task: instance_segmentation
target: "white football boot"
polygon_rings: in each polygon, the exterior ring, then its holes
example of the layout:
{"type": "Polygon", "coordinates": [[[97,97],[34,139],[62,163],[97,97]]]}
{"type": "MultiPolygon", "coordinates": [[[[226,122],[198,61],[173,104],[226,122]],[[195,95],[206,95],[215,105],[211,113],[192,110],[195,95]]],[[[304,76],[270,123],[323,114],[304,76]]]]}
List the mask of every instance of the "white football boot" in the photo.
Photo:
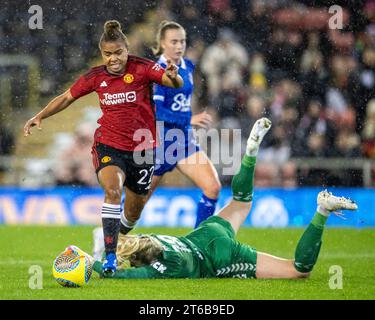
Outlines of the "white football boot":
{"type": "Polygon", "coordinates": [[[256,156],[258,152],[259,148],[260,145],[264,137],[269,130],[270,130],[272,123],[268,118],[263,117],[263,118],[257,120],[253,126],[251,132],[247,141],[246,154],[249,156],[256,156]]]}
{"type": "Polygon", "coordinates": [[[102,227],[98,227],[93,230],[93,256],[96,261],[102,261],[102,258],[105,251],[104,238],[103,229],[102,227]]]}
{"type": "Polygon", "coordinates": [[[326,210],[323,211],[328,211],[328,216],[330,212],[332,212],[336,214],[336,215],[343,216],[343,214],[336,211],[345,210],[357,210],[358,208],[357,204],[352,200],[348,198],[335,196],[330,192],[326,190],[319,192],[318,196],[317,197],[317,205],[326,210]]]}

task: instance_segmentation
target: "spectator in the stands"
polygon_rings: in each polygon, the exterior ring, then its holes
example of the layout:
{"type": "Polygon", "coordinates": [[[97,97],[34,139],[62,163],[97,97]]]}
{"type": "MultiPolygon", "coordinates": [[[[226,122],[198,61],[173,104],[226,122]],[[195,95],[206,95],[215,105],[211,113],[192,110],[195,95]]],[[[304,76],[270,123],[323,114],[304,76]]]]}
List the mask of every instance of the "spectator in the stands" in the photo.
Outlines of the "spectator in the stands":
{"type": "Polygon", "coordinates": [[[225,78],[227,87],[232,88],[242,87],[244,80],[244,73],[248,65],[248,55],[244,47],[238,42],[235,34],[229,29],[223,29],[219,31],[218,39],[213,44],[208,47],[202,57],[201,64],[201,68],[207,79],[208,83],[208,94],[212,97],[213,101],[219,95],[222,88],[223,79],[225,78]]]}
{"type": "MultiPolygon", "coordinates": [[[[314,138],[312,138],[313,142],[317,140],[319,141],[322,140],[315,135],[325,137],[325,141],[328,147],[333,146],[333,141],[335,134],[335,128],[331,120],[326,118],[320,100],[311,100],[308,105],[307,111],[303,116],[299,123],[295,132],[295,138],[292,145],[292,155],[296,157],[306,156],[309,154],[308,149],[309,151],[308,145],[311,134],[315,134],[314,138]]],[[[323,155],[326,152],[318,152],[323,155]]]]}
{"type": "Polygon", "coordinates": [[[375,47],[370,47],[365,49],[362,55],[362,64],[358,71],[352,74],[352,76],[350,79],[349,92],[352,103],[355,109],[356,115],[356,127],[357,133],[361,132],[363,128],[363,124],[366,116],[366,107],[369,100],[375,97],[375,47]]]}
{"type": "Polygon", "coordinates": [[[360,137],[352,130],[344,128],[337,133],[334,146],[333,151],[331,155],[336,157],[351,158],[356,158],[361,156],[360,143],[360,137]]]}
{"type": "Polygon", "coordinates": [[[173,7],[173,11],[179,16],[178,20],[181,25],[185,27],[186,33],[190,36],[187,40],[190,45],[193,40],[199,39],[203,40],[207,44],[211,44],[215,40],[217,33],[218,25],[215,19],[210,18],[202,17],[207,10],[205,1],[200,1],[182,0],[174,2],[173,7]]]}
{"type": "MultiPolygon", "coordinates": [[[[338,133],[335,139],[335,143],[330,155],[339,158],[343,158],[347,159],[352,158],[357,158],[361,157],[360,138],[353,129],[342,128],[338,133]]],[[[333,170],[333,174],[336,178],[335,184],[342,186],[354,186],[362,184],[362,176],[361,178],[362,171],[361,169],[353,168],[338,168],[337,170],[333,170]]]]}
{"type": "Polygon", "coordinates": [[[246,7],[237,12],[238,16],[243,18],[234,22],[233,27],[236,33],[240,35],[242,42],[250,54],[257,52],[266,52],[268,49],[268,38],[271,32],[271,28],[272,10],[270,10],[270,4],[263,0],[254,0],[250,1],[248,9],[246,7]],[[246,28],[242,27],[246,24],[246,28]]]}
{"type": "Polygon", "coordinates": [[[273,98],[269,108],[271,117],[273,121],[278,121],[281,117],[284,109],[288,107],[288,106],[292,106],[297,107],[301,102],[301,89],[300,85],[296,82],[289,79],[283,79],[276,84],[273,89],[273,98]]]}
{"type": "Polygon", "coordinates": [[[325,92],[328,82],[328,73],[324,66],[324,57],[322,53],[319,48],[320,42],[320,38],[318,33],[312,32],[308,34],[308,45],[306,49],[302,55],[301,62],[299,79],[301,84],[303,94],[303,98],[305,103],[312,98],[317,98],[322,101],[324,100],[325,96],[325,92]]]}
{"type": "MultiPolygon", "coordinates": [[[[0,157],[5,156],[11,155],[14,152],[15,148],[15,140],[13,132],[5,125],[5,121],[0,116],[0,157]]],[[[0,173],[6,171],[8,166],[6,165],[11,163],[8,162],[10,161],[6,161],[2,160],[0,160],[0,173]]]]}
{"type": "Polygon", "coordinates": [[[287,134],[284,126],[280,124],[273,126],[271,138],[269,140],[266,147],[262,148],[259,152],[258,156],[258,160],[273,163],[284,164],[289,160],[290,156],[290,142],[286,138],[287,134]]]}
{"type": "MultiPolygon", "coordinates": [[[[329,148],[326,143],[325,135],[313,132],[307,138],[306,149],[302,150],[299,156],[307,158],[315,158],[315,159],[328,157],[329,152],[329,148]]],[[[332,177],[327,169],[323,168],[316,168],[302,167],[299,171],[298,176],[299,184],[307,186],[312,185],[324,185],[331,184],[332,177]]]]}
{"type": "Polygon", "coordinates": [[[350,102],[347,97],[346,91],[348,83],[348,78],[349,76],[347,63],[347,57],[337,55],[331,58],[331,73],[330,86],[327,88],[326,97],[327,112],[337,115],[345,113],[350,107],[350,102]]]}
{"type": "Polygon", "coordinates": [[[57,185],[67,185],[90,186],[97,186],[98,184],[96,176],[91,167],[87,164],[91,162],[91,149],[93,143],[92,138],[94,130],[91,125],[85,124],[81,124],[74,133],[73,141],[66,149],[62,150],[57,159],[56,165],[54,166],[55,170],[55,179],[57,185]]]}
{"type": "Polygon", "coordinates": [[[12,153],[14,152],[15,144],[15,140],[13,132],[5,125],[5,121],[0,117],[0,156],[13,154],[12,153]]]}
{"type": "Polygon", "coordinates": [[[288,31],[285,29],[279,27],[274,29],[271,34],[270,39],[266,53],[267,64],[270,69],[270,76],[271,80],[276,81],[285,78],[289,78],[296,79],[298,75],[298,70],[299,62],[303,47],[302,44],[302,35],[296,31],[288,31]]]}
{"type": "Polygon", "coordinates": [[[266,95],[267,87],[268,86],[267,79],[267,66],[265,62],[264,56],[262,53],[256,52],[251,58],[249,70],[250,75],[249,82],[250,90],[251,94],[262,95],[262,96],[266,95]]]}
{"type": "Polygon", "coordinates": [[[221,28],[226,27],[231,27],[235,21],[236,19],[236,15],[233,9],[231,2],[231,0],[207,0],[207,12],[211,19],[213,19],[217,25],[221,28]]]}
{"type": "Polygon", "coordinates": [[[268,111],[267,113],[266,103],[263,97],[255,95],[251,95],[248,99],[244,110],[239,118],[239,120],[241,124],[242,131],[242,135],[245,137],[249,136],[251,128],[251,126],[249,126],[249,123],[255,123],[256,120],[264,116],[267,116],[268,111]]]}
{"type": "Polygon", "coordinates": [[[367,111],[364,128],[362,132],[363,144],[362,144],[364,156],[375,159],[375,99],[371,99],[373,100],[370,100],[367,106],[367,111]]]}

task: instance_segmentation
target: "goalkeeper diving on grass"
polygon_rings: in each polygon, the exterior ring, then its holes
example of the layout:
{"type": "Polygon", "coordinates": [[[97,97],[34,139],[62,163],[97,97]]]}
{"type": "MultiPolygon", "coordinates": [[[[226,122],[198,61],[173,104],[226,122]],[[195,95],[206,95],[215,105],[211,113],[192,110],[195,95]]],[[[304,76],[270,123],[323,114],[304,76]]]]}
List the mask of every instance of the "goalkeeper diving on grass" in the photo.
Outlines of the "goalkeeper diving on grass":
{"type": "Polygon", "coordinates": [[[117,255],[120,265],[127,262],[130,267],[119,269],[111,275],[103,274],[102,269],[102,262],[94,261],[93,268],[101,277],[125,279],[144,278],[233,278],[274,278],[295,279],[308,277],[317,261],[322,242],[322,236],[325,224],[330,215],[340,210],[356,210],[357,206],[352,200],[342,197],[337,197],[326,191],[321,191],[317,198],[317,209],[310,223],[302,235],[295,250],[294,259],[283,259],[257,250],[236,240],[235,235],[249,214],[252,205],[254,172],[258,150],[263,138],[271,127],[271,121],[265,117],[256,121],[248,138],[246,150],[239,172],[233,177],[231,186],[233,194],[232,200],[216,215],[209,218],[201,223],[195,230],[183,237],[179,237],[160,235],[120,235],[117,248],[117,255]]]}

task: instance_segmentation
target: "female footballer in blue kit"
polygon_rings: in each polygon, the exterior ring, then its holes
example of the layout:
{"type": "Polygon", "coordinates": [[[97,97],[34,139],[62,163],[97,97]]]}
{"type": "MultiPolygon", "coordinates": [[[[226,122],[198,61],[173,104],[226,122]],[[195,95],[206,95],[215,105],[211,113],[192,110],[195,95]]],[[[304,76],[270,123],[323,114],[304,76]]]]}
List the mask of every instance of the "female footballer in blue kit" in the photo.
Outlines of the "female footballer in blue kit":
{"type": "Polygon", "coordinates": [[[192,131],[192,126],[207,127],[212,121],[211,117],[206,111],[192,116],[191,103],[194,88],[193,75],[195,66],[190,60],[184,57],[186,46],[186,32],[180,24],[172,21],[163,21],[159,26],[156,39],[156,47],[154,51],[155,56],[160,56],[158,63],[165,67],[168,60],[179,66],[179,75],[184,79],[184,86],[178,89],[168,89],[159,85],[155,85],[154,94],[154,101],[156,105],[156,116],[159,126],[160,145],[156,150],[156,164],[149,195],[156,189],[164,174],[177,168],[181,173],[191,179],[203,192],[202,196],[198,204],[195,227],[214,213],[218,196],[222,188],[215,168],[204,152],[198,146],[192,131]]]}

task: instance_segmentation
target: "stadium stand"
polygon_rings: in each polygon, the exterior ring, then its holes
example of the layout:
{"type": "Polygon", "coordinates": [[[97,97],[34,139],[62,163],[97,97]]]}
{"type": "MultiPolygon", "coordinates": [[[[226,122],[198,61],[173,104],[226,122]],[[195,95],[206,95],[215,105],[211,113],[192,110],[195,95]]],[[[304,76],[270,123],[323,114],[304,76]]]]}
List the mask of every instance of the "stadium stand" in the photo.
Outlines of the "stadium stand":
{"type": "MultiPolygon", "coordinates": [[[[82,1],[95,10],[95,14],[83,11],[72,1],[57,1],[53,7],[46,0],[39,3],[45,10],[45,31],[32,31],[27,28],[27,4],[19,0],[19,6],[9,6],[1,12],[1,35],[0,56],[24,54],[39,59],[40,81],[38,88],[41,103],[69,85],[78,74],[96,62],[98,57],[97,42],[104,21],[110,18],[119,19],[123,24],[134,53],[154,59],[150,49],[158,23],[165,19],[176,20],[186,28],[188,36],[187,54],[197,65],[195,77],[196,84],[195,101],[196,112],[206,109],[214,115],[218,129],[226,122],[243,130],[242,137],[248,137],[248,120],[264,115],[272,119],[274,128],[264,142],[264,149],[260,152],[256,181],[262,186],[283,186],[288,187],[312,185],[375,186],[375,4],[373,0],[356,1],[347,6],[344,1],[315,1],[314,7],[309,7],[309,1],[219,0],[146,1],[142,4],[129,1],[114,1],[110,6],[104,1],[82,1]],[[343,30],[328,29],[329,16],[328,5],[343,5],[343,30]],[[18,21],[24,22],[15,27],[18,21]],[[233,118],[239,123],[234,125],[233,118]]],[[[98,105],[91,95],[60,115],[58,119],[49,119],[44,133],[27,144],[18,136],[15,154],[19,160],[19,166],[9,171],[3,183],[28,184],[21,172],[25,167],[25,159],[44,158],[45,172],[55,172],[57,179],[43,181],[47,184],[64,183],[54,169],[54,161],[63,146],[86,120],[82,119],[89,111],[83,107],[98,105]],[[60,132],[69,132],[69,139],[65,135],[60,132]]],[[[7,85],[12,89],[9,102],[14,110],[14,118],[24,118],[39,106],[28,105],[27,81],[21,86],[13,86],[14,78],[26,72],[22,67],[18,73],[0,66],[0,80],[5,73],[14,75],[10,83],[0,82],[3,87],[7,85]]],[[[188,181],[168,178],[166,184],[178,180],[184,186],[188,181]]],[[[221,181],[231,181],[222,175],[221,181]]]]}

